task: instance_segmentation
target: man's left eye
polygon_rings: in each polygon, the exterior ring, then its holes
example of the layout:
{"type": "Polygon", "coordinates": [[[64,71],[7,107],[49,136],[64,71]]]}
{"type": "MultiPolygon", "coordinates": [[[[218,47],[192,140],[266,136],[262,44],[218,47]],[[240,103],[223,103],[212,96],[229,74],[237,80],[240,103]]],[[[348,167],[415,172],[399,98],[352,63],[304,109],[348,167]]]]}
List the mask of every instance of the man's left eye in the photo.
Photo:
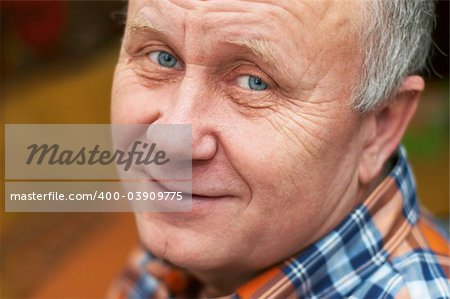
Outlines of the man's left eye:
{"type": "Polygon", "coordinates": [[[180,64],[175,56],[167,52],[163,51],[154,51],[147,54],[150,59],[155,63],[167,68],[179,68],[180,64]]]}
{"type": "Polygon", "coordinates": [[[265,90],[268,88],[268,84],[261,79],[260,77],[248,75],[243,75],[238,78],[237,82],[240,87],[253,90],[260,91],[265,90]]]}

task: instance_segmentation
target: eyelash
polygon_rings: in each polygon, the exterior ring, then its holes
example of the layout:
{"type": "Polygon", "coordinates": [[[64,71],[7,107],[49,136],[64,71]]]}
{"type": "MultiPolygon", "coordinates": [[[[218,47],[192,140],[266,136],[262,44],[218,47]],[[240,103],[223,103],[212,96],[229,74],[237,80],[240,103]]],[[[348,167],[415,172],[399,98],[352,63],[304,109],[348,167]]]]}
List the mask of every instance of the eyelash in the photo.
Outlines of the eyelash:
{"type": "Polygon", "coordinates": [[[257,67],[258,71],[253,70],[255,67],[253,63],[245,61],[233,66],[229,70],[228,68],[227,82],[233,83],[241,90],[245,92],[256,93],[263,94],[261,93],[269,92],[276,85],[272,79],[257,67]],[[259,78],[267,84],[267,89],[263,90],[252,90],[248,89],[238,86],[237,82],[239,78],[244,76],[255,77],[259,78]]]}

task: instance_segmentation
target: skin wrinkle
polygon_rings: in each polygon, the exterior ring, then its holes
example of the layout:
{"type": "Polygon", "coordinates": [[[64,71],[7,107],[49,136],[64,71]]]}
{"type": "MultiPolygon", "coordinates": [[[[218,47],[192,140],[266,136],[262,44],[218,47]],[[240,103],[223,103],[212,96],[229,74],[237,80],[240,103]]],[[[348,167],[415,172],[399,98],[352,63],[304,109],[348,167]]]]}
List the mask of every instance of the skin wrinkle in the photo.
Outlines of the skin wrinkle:
{"type": "MultiPolygon", "coordinates": [[[[320,153],[316,154],[308,145],[308,141],[318,138],[324,141],[324,138],[321,139],[319,136],[308,130],[308,125],[302,124],[294,118],[287,112],[281,111],[276,111],[281,114],[287,119],[288,119],[298,127],[287,125],[285,121],[279,117],[273,121],[269,120],[271,124],[275,130],[273,130],[279,134],[283,133],[286,137],[293,136],[299,136],[298,130],[300,127],[301,132],[306,134],[301,134],[302,138],[296,138],[295,140],[297,141],[296,145],[302,147],[309,155],[309,156],[317,158],[320,153]],[[307,140],[306,137],[310,137],[307,140]],[[285,132],[291,133],[289,134],[285,132]]],[[[294,145],[287,144],[291,146],[291,150],[295,149],[294,145]]],[[[298,157],[299,161],[302,162],[302,157],[298,157]]],[[[301,120],[306,120],[303,116],[301,120]]],[[[321,124],[317,123],[313,123],[319,125],[319,128],[321,124]]]]}
{"type": "Polygon", "coordinates": [[[167,74],[163,76],[157,77],[152,76],[152,72],[148,70],[145,70],[144,67],[139,66],[139,62],[135,60],[140,60],[136,57],[132,57],[128,60],[127,64],[138,74],[143,77],[145,83],[149,86],[156,86],[154,85],[160,82],[172,83],[175,82],[179,79],[171,74],[167,74]],[[151,76],[152,80],[145,80],[145,78],[150,78],[151,76]]]}
{"type": "MultiPolygon", "coordinates": [[[[287,4],[283,5],[276,3],[268,3],[265,1],[244,0],[241,2],[250,2],[259,4],[259,8],[267,6],[271,8],[271,9],[276,8],[280,11],[287,14],[291,17],[295,19],[301,24],[303,24],[300,16],[296,16],[284,7],[289,5],[287,4]]],[[[243,9],[239,6],[233,6],[229,9],[224,8],[220,2],[211,2],[210,6],[217,9],[212,9],[208,11],[212,13],[217,12],[221,13],[224,12],[233,12],[237,9],[243,9]]],[[[181,7],[191,9],[195,8],[195,1],[191,1],[191,6],[182,6],[190,2],[190,1],[182,0],[169,0],[173,3],[181,7]]],[[[307,6],[300,2],[295,5],[302,6],[307,6]]]]}
{"type": "MultiPolygon", "coordinates": [[[[308,112],[302,112],[300,116],[292,111],[290,111],[281,110],[277,112],[283,116],[284,116],[284,120],[280,117],[276,118],[281,122],[285,122],[285,119],[289,119],[291,122],[295,123],[296,126],[302,129],[304,129],[309,126],[308,125],[308,121],[309,123],[311,128],[319,128],[323,126],[323,122],[317,121],[318,122],[313,121],[315,115],[313,115],[308,112]],[[309,118],[305,117],[308,116],[312,116],[314,117],[309,118]],[[303,124],[306,120],[307,124],[303,124]]],[[[318,117],[316,118],[328,120],[328,123],[330,118],[328,116],[326,117],[321,114],[316,116],[318,117]]],[[[289,127],[285,125],[284,125],[283,127],[289,127]]],[[[315,134],[311,134],[312,137],[315,134]]],[[[301,140],[300,137],[299,140],[301,140]]]]}
{"type": "MultiPolygon", "coordinates": [[[[299,16],[294,15],[293,13],[286,9],[287,4],[285,5],[281,5],[285,2],[279,1],[281,3],[271,3],[268,5],[273,6],[274,6],[286,13],[288,14],[299,22],[299,24],[304,25],[302,18],[299,16]]],[[[262,4],[266,4],[267,1],[249,0],[245,0],[243,1],[250,2],[258,3],[262,4]]],[[[309,8],[309,6],[305,3],[307,2],[303,3],[298,2],[297,5],[309,8]]]]}
{"type": "MultiPolygon", "coordinates": [[[[316,153],[312,147],[314,147],[313,143],[310,141],[315,139],[314,137],[319,138],[310,133],[308,129],[306,129],[306,126],[301,126],[298,128],[294,128],[286,126],[281,126],[280,124],[280,133],[284,133],[286,137],[287,136],[298,135],[298,130],[300,129],[302,133],[301,138],[297,138],[296,140],[296,144],[297,146],[301,146],[308,154],[308,156],[317,159],[320,153],[316,153]]],[[[295,149],[294,145],[290,144],[291,150],[295,149]]]]}

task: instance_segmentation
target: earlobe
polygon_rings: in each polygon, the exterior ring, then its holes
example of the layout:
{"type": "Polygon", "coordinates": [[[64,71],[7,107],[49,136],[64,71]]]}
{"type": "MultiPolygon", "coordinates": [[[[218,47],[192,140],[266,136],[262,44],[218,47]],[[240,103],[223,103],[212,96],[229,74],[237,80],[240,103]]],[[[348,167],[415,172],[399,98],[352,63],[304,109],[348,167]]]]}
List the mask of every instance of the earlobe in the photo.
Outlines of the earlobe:
{"type": "Polygon", "coordinates": [[[403,82],[397,93],[393,96],[389,102],[379,109],[366,117],[371,117],[371,125],[369,130],[370,138],[368,138],[364,148],[359,167],[359,180],[361,185],[367,185],[380,175],[382,169],[386,162],[400,143],[406,129],[415,112],[422,92],[424,88],[424,80],[419,76],[408,76],[403,82]]]}

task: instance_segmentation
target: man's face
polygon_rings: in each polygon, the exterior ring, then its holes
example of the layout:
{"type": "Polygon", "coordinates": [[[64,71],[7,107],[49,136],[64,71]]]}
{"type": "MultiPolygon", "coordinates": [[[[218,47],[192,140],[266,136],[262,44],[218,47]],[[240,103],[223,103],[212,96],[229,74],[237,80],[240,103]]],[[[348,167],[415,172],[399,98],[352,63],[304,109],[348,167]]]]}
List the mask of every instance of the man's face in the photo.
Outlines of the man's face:
{"type": "Polygon", "coordinates": [[[362,148],[362,119],[352,110],[350,100],[352,88],[357,81],[361,60],[354,30],[355,17],[349,13],[355,10],[351,1],[242,1],[130,0],[127,27],[115,75],[112,97],[112,119],[113,123],[153,124],[192,124],[193,211],[188,213],[141,213],[136,216],[141,239],[152,252],[180,266],[195,270],[224,269],[242,269],[257,271],[297,252],[321,236],[339,222],[348,212],[358,199],[358,161],[362,148]]]}

